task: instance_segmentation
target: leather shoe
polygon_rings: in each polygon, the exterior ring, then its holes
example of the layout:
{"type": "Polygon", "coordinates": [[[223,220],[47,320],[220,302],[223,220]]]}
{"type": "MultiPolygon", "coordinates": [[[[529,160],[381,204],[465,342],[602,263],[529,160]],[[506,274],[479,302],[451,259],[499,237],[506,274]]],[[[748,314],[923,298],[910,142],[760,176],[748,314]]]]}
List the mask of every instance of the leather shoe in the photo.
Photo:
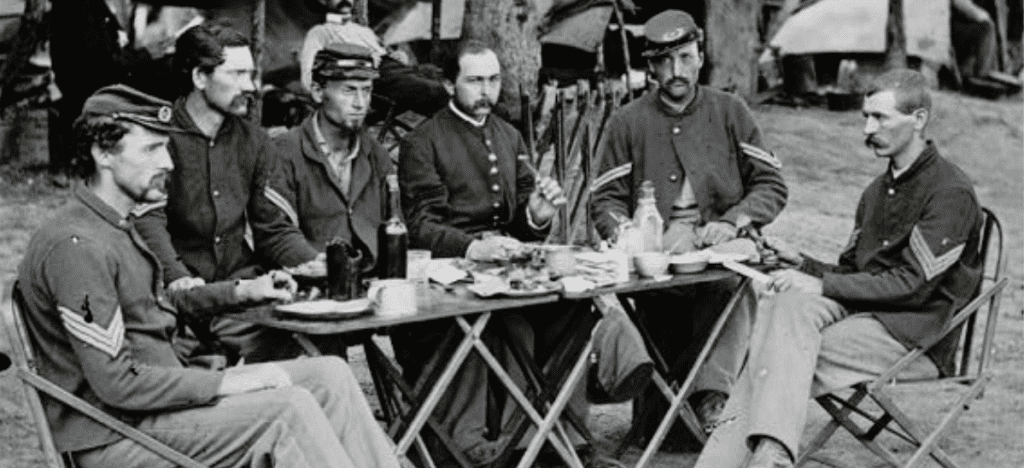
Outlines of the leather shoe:
{"type": "Polygon", "coordinates": [[[794,464],[788,450],[780,442],[770,437],[761,437],[747,467],[748,468],[793,468],[794,464]]]}
{"type": "Polygon", "coordinates": [[[696,415],[703,431],[709,436],[720,423],[720,418],[729,395],[713,389],[696,393],[690,397],[696,415]]]}

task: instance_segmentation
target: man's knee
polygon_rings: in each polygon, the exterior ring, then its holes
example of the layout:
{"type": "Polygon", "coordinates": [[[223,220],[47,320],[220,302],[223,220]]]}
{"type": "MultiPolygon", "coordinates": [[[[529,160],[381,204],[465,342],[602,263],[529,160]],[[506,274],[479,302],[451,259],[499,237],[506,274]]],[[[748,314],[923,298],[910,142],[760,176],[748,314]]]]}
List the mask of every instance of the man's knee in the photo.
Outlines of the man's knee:
{"type": "Polygon", "coordinates": [[[791,290],[777,294],[772,308],[766,312],[771,315],[769,322],[790,329],[794,327],[812,327],[819,330],[825,327],[837,319],[830,300],[822,296],[803,292],[791,290]]]}

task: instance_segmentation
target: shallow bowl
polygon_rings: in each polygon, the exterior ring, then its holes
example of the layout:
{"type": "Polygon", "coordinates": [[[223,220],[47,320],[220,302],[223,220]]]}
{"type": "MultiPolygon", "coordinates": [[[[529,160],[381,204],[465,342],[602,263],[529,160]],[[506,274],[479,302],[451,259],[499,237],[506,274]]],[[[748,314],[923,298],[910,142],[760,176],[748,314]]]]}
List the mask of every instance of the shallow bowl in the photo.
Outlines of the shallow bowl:
{"type": "Polygon", "coordinates": [[[643,277],[652,277],[667,274],[669,263],[669,256],[661,252],[643,252],[634,256],[634,262],[638,274],[643,277]]]}

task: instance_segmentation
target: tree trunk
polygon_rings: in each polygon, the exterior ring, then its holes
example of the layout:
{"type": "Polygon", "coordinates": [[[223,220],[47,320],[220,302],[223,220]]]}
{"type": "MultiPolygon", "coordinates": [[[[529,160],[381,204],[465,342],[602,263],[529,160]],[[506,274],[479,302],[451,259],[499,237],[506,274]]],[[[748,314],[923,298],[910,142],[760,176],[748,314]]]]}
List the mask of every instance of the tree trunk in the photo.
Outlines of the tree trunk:
{"type": "Polygon", "coordinates": [[[756,64],[759,41],[758,24],[762,0],[705,0],[706,10],[705,32],[706,36],[705,67],[709,68],[709,84],[714,87],[734,91],[743,96],[751,96],[755,91],[757,80],[756,64]]]}
{"type": "Polygon", "coordinates": [[[889,8],[887,26],[885,64],[885,69],[888,70],[906,68],[907,64],[906,41],[904,29],[903,0],[889,0],[889,8]]]}
{"type": "Polygon", "coordinates": [[[521,114],[520,108],[519,87],[536,97],[538,74],[541,65],[540,46],[538,35],[538,26],[540,19],[531,0],[467,0],[462,32],[462,38],[480,40],[494,48],[502,67],[502,93],[497,112],[507,118],[518,119],[521,114]]]}
{"type": "Polygon", "coordinates": [[[0,65],[0,109],[15,101],[8,96],[13,92],[13,86],[21,72],[40,43],[46,40],[46,34],[43,23],[45,10],[45,0],[27,0],[25,4],[25,10],[21,18],[17,38],[6,57],[0,65]]]}

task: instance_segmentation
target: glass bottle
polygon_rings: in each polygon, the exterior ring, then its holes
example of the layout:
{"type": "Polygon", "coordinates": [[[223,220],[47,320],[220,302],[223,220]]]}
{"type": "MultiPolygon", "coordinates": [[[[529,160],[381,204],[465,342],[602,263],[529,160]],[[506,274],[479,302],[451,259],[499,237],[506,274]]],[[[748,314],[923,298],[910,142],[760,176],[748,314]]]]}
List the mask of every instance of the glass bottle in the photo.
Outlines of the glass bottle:
{"type": "Polygon", "coordinates": [[[629,273],[634,270],[633,258],[638,254],[644,251],[645,246],[643,234],[636,226],[632,220],[623,216],[613,213],[613,215],[619,223],[618,232],[615,248],[623,252],[626,256],[628,260],[627,265],[629,273]]]}
{"type": "Polygon", "coordinates": [[[400,206],[399,191],[397,175],[389,174],[386,179],[389,190],[388,197],[388,217],[380,226],[378,230],[378,261],[380,265],[378,270],[381,278],[406,278],[407,268],[408,231],[400,216],[400,206]]]}
{"type": "Polygon", "coordinates": [[[646,179],[641,186],[641,193],[636,211],[634,213],[634,224],[642,234],[644,242],[644,251],[651,252],[659,252],[663,251],[663,221],[657,209],[653,183],[646,179]]]}

